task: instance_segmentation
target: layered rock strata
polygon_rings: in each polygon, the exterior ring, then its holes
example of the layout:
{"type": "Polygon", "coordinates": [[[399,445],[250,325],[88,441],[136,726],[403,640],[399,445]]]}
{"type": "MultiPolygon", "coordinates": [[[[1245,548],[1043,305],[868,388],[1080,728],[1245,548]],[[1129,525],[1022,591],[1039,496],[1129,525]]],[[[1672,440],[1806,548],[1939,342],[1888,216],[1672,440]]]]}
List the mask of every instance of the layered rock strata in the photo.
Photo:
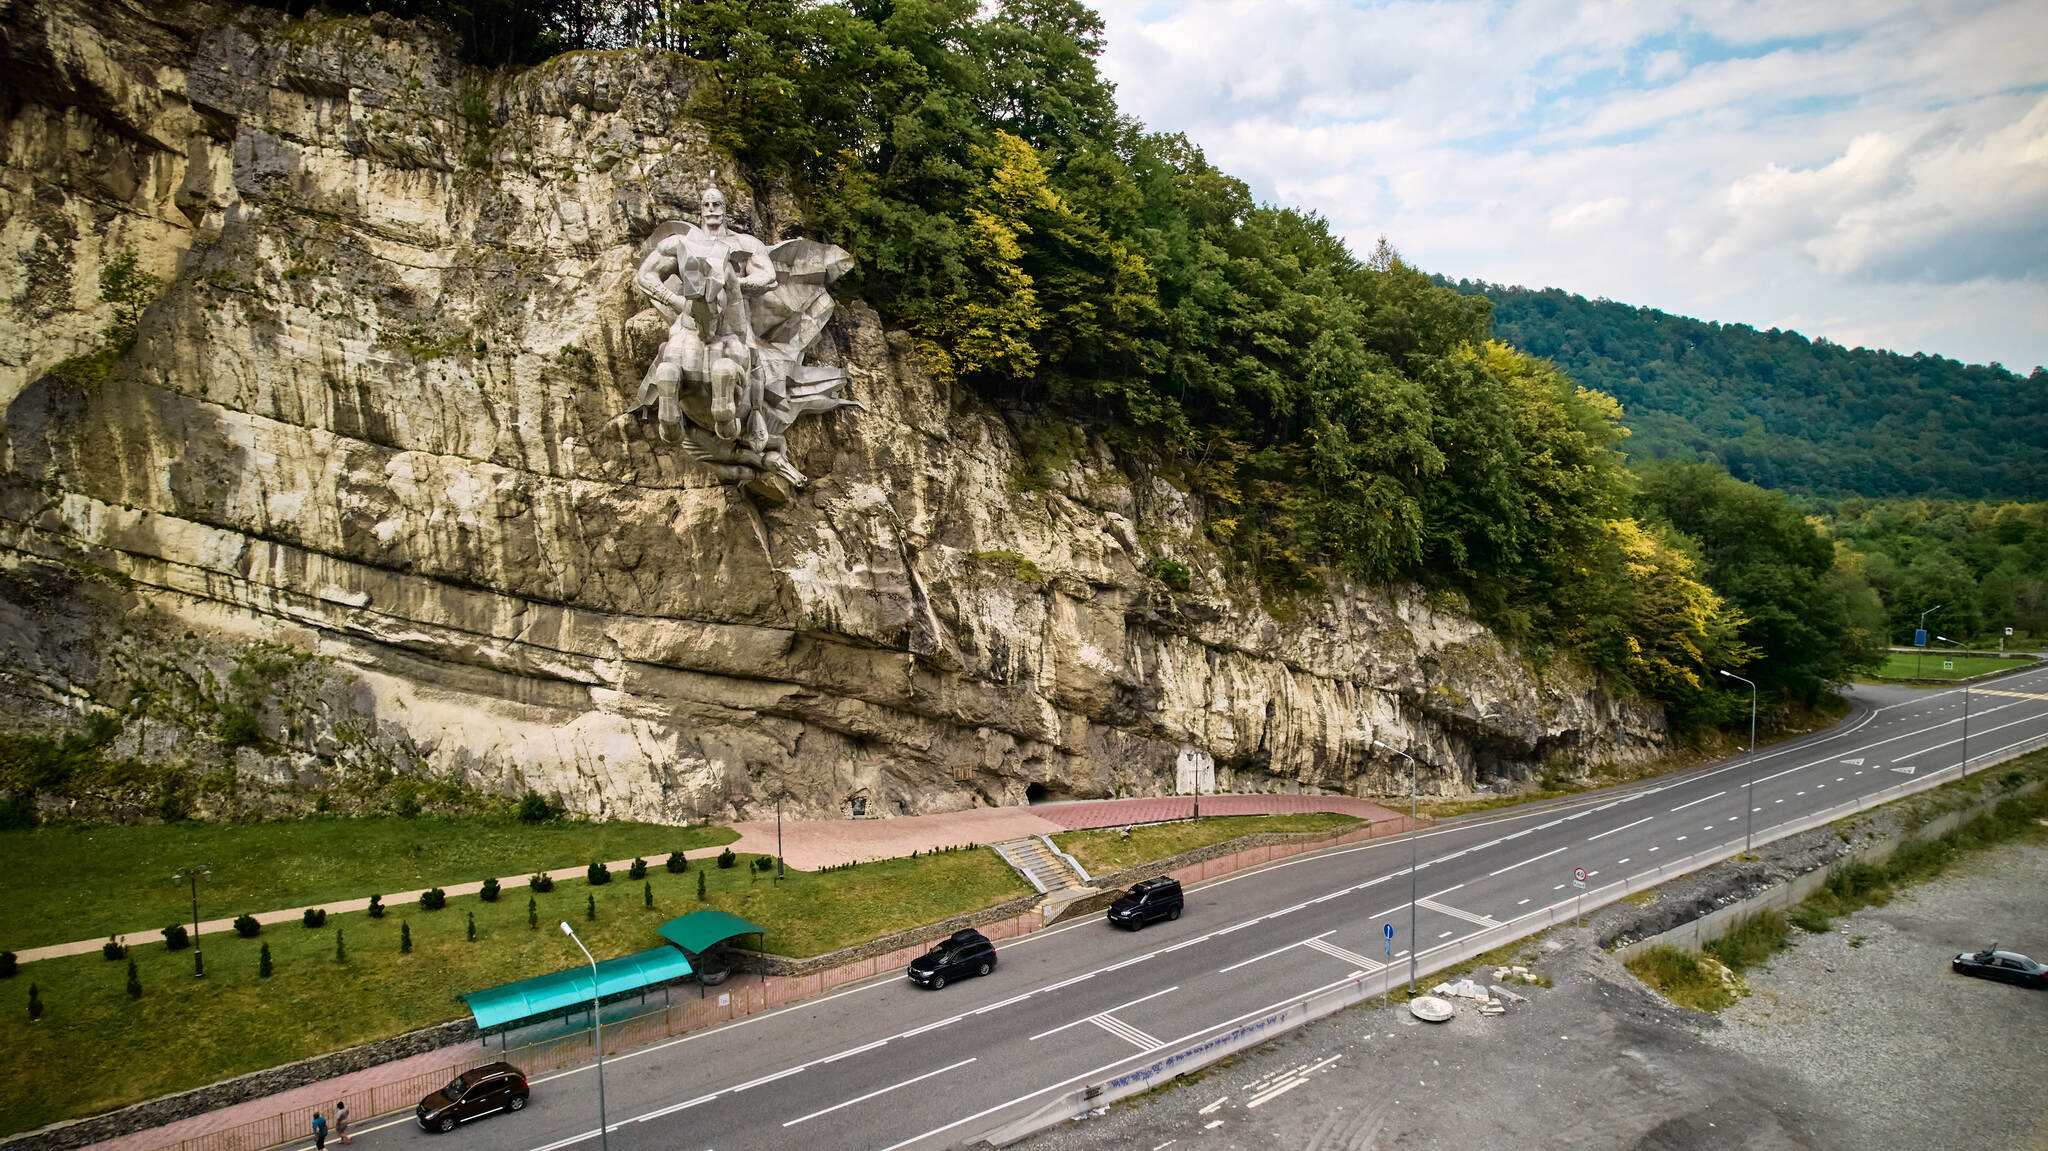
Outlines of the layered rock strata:
{"type": "MultiPolygon", "coordinates": [[[[686,113],[699,73],[688,60],[650,52],[577,53],[510,76],[464,69],[420,27],[381,18],[295,21],[251,10],[19,0],[0,6],[9,93],[0,93],[1,294],[0,655],[18,695],[141,717],[172,681],[204,710],[245,699],[263,728],[236,762],[286,788],[316,789],[351,771],[419,773],[494,791],[542,790],[587,813],[676,821],[761,815],[780,793],[806,814],[929,812],[1047,797],[1157,794],[1183,787],[1403,792],[1408,766],[1373,740],[1414,753],[1430,793],[1656,751],[1662,716],[1560,659],[1532,668],[1470,619],[1411,590],[1344,583],[1272,604],[1205,539],[1200,500],[1099,444],[1026,467],[1015,419],[922,371],[910,342],[856,300],[844,301],[816,355],[845,368],[862,411],[834,411],[791,428],[789,459],[813,480],[785,505],[766,504],[694,467],[627,413],[662,329],[630,287],[642,239],[718,182],[756,234],[777,239],[803,223],[781,193],[757,187],[686,113]],[[96,356],[116,316],[100,296],[102,270],[126,252],[163,283],[125,356],[96,356]],[[1158,580],[1161,560],[1188,566],[1184,591],[1158,580]]],[[[143,756],[194,752],[130,722],[123,747],[143,756]]]]}

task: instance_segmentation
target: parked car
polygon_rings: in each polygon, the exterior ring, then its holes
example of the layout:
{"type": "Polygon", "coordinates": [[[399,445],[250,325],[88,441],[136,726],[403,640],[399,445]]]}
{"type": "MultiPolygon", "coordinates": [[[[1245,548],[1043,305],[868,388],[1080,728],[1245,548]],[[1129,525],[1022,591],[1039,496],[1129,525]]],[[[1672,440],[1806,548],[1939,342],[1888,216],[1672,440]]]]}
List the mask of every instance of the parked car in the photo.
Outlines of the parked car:
{"type": "Polygon", "coordinates": [[[1161,919],[1172,920],[1179,918],[1184,906],[1183,890],[1178,880],[1167,876],[1139,882],[1112,903],[1107,913],[1107,919],[1112,924],[1136,930],[1148,922],[1161,919]]]}
{"type": "Polygon", "coordinates": [[[2048,966],[2017,953],[1999,950],[1994,943],[1990,948],[1974,953],[1960,953],[1951,962],[1951,969],[1959,974],[2006,982],[2035,989],[2048,989],[2048,966]]]}
{"type": "Polygon", "coordinates": [[[518,1111],[526,1105],[529,1095],[528,1083],[522,1072],[508,1063],[496,1062],[462,1072],[446,1086],[424,1098],[416,1107],[416,1120],[424,1130],[447,1132],[458,1124],[499,1111],[518,1111]]]}
{"type": "Polygon", "coordinates": [[[977,930],[968,928],[956,932],[909,965],[908,976],[911,981],[935,990],[969,975],[989,975],[993,970],[998,960],[991,942],[977,930]]]}

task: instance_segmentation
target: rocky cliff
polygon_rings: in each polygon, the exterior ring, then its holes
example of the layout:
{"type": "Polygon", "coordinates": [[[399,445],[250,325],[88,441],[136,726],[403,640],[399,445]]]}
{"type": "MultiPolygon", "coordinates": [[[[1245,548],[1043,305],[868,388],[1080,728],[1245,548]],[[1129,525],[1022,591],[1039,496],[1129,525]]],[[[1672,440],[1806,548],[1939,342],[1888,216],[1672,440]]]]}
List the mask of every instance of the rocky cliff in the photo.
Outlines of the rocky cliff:
{"type": "Polygon", "coordinates": [[[685,111],[698,74],[689,61],[648,52],[577,53],[513,75],[465,70],[422,28],[381,18],[293,21],[258,10],[75,0],[0,0],[0,244],[0,406],[0,649],[18,712],[61,707],[120,720],[114,750],[149,760],[187,760],[304,795],[361,778],[415,778],[490,792],[556,792],[576,811],[674,821],[758,813],[781,792],[810,814],[886,814],[1188,788],[1404,791],[1407,764],[1372,741],[1413,752],[1432,792],[1656,751],[1662,716],[1557,658],[1537,670],[1455,609],[1410,590],[1331,582],[1315,596],[1268,597],[1206,541],[1198,499],[1096,442],[1024,456],[1022,421],[922,372],[909,340],[844,299],[821,348],[862,405],[794,426],[789,458],[813,480],[786,504],[767,503],[698,469],[626,413],[660,333],[630,286],[641,241],[718,181],[756,234],[778,239],[804,223],[787,196],[751,184],[685,111]],[[104,273],[128,253],[155,284],[126,351],[104,273]]]}

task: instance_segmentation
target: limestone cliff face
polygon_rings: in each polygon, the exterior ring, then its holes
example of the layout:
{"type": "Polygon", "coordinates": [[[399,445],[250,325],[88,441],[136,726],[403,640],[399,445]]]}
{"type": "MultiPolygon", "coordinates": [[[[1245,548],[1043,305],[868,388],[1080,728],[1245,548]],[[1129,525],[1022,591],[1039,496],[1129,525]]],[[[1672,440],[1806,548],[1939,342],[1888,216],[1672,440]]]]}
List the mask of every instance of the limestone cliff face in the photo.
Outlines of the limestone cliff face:
{"type": "Polygon", "coordinates": [[[791,430],[792,461],[813,480],[790,504],[768,507],[698,471],[625,413],[659,333],[629,285],[641,239],[717,180],[760,235],[800,225],[791,205],[750,185],[684,110],[697,73],[687,60],[645,53],[574,54],[511,77],[464,70],[421,28],[380,19],[290,21],[254,11],[75,0],[2,0],[0,295],[1,656],[19,698],[69,699],[139,716],[171,680],[202,697],[241,689],[257,707],[267,740],[238,752],[243,771],[306,787],[373,767],[560,794],[577,811],[670,820],[758,813],[782,791],[809,814],[922,812],[1050,797],[1170,792],[1213,763],[1215,787],[1402,791],[1407,767],[1372,740],[1414,752],[1438,792],[1524,774],[1563,754],[1576,764],[1648,754],[1663,742],[1662,717],[1557,660],[1537,675],[1479,626],[1411,591],[1337,583],[1274,614],[1204,540],[1199,501],[1095,444],[1049,469],[1024,467],[1013,422],[963,391],[925,377],[906,339],[845,298],[823,348],[867,408],[806,420],[791,430]],[[60,365],[105,343],[99,270],[124,251],[164,282],[131,351],[102,376],[60,365]],[[1161,558],[1189,565],[1185,591],[1154,578],[1161,558]]]}

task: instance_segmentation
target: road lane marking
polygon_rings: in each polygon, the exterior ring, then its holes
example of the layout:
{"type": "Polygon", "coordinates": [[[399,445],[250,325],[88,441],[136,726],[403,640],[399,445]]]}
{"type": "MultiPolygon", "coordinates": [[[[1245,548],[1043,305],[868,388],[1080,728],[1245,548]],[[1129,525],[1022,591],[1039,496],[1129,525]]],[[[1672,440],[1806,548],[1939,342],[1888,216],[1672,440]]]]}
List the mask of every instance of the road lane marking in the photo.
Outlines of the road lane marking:
{"type": "MultiPolygon", "coordinates": [[[[1305,939],[1275,949],[1222,969],[1218,970],[1217,974],[1224,974],[1283,953],[1298,947],[1306,945],[1310,940],[1305,939]]],[[[1335,928],[1310,938],[1319,939],[1334,933],[1335,928]]]]}
{"type": "Polygon", "coordinates": [[[889,1087],[883,1088],[799,1118],[785,1122],[783,1126],[787,1128],[900,1089],[978,1061],[976,1057],[971,1057],[957,1063],[922,1074],[889,1087]]]}
{"type": "Polygon", "coordinates": [[[1699,804],[1704,803],[1727,794],[1725,789],[1709,796],[1683,804],[1677,807],[1670,809],[1671,814],[1699,804]]]}
{"type": "Polygon", "coordinates": [[[1386,965],[1378,961],[1331,943],[1324,939],[1318,938],[1307,942],[1306,946],[1312,949],[1339,959],[1347,963],[1365,968],[1366,975],[1381,969],[1386,965]]]}
{"type": "Polygon", "coordinates": [[[1519,862],[1489,873],[1489,878],[1493,877],[1537,861],[1550,857],[1568,850],[1568,847],[1561,847],[1552,851],[1519,862]]]}
{"type": "Polygon", "coordinates": [[[1645,817],[1629,824],[1623,825],[1591,836],[1586,842],[1592,842],[1605,837],[1651,821],[1655,817],[1645,817]]]}
{"type": "Polygon", "coordinates": [[[1030,1037],[1027,1042],[1038,1040],[1090,1021],[1101,1016],[1106,1016],[1180,989],[1177,985],[1127,1002],[1111,1008],[1094,1016],[1085,1017],[1030,1037]]]}
{"type": "Polygon", "coordinates": [[[1111,1035],[1131,1043],[1142,1051],[1150,1051],[1159,1047],[1159,1041],[1155,1038],[1107,1013],[1102,1013],[1092,1017],[1088,1021],[1111,1035]]]}
{"type": "Polygon", "coordinates": [[[1434,901],[1427,896],[1417,901],[1417,906],[1487,927],[1498,926],[1498,921],[1486,916],[1469,912],[1434,901]]]}

